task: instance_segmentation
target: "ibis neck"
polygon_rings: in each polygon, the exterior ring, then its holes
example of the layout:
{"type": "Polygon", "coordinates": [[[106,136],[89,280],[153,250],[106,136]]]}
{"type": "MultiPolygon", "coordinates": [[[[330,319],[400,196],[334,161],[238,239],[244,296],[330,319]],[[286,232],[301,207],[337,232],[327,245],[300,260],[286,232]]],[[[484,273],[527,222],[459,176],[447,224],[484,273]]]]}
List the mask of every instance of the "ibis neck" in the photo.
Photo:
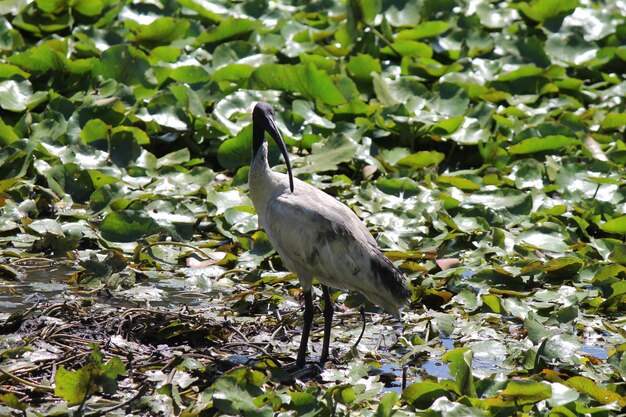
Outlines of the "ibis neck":
{"type": "MultiPolygon", "coordinates": [[[[262,128],[255,124],[253,127],[253,140],[252,157],[253,161],[257,156],[257,155],[261,150],[262,146],[265,141],[265,129],[262,128]]],[[[267,156],[265,158],[267,161],[267,156]]]]}

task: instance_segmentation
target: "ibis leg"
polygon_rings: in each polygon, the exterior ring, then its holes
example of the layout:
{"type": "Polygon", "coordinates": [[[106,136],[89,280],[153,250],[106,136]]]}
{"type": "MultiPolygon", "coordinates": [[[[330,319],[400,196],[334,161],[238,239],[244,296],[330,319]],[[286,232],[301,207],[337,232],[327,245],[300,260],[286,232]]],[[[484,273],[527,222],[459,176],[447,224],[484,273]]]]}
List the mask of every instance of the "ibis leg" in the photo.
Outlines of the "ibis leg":
{"type": "Polygon", "coordinates": [[[309,290],[304,292],[305,306],[304,317],[303,315],[304,321],[300,345],[296,362],[296,366],[300,368],[304,367],[305,363],[308,344],[309,335],[312,323],[314,312],[312,297],[312,292],[309,288],[309,290]]]}
{"type": "Polygon", "coordinates": [[[362,329],[360,334],[357,340],[354,345],[354,349],[356,349],[361,341],[366,329],[366,324],[365,309],[363,305],[361,305],[359,309],[363,323],[362,329]]]}
{"type": "Polygon", "coordinates": [[[323,363],[328,359],[329,352],[330,336],[332,324],[333,314],[333,307],[328,286],[322,285],[324,304],[325,305],[323,313],[324,315],[324,334],[322,351],[321,355],[320,362],[323,363]]]}

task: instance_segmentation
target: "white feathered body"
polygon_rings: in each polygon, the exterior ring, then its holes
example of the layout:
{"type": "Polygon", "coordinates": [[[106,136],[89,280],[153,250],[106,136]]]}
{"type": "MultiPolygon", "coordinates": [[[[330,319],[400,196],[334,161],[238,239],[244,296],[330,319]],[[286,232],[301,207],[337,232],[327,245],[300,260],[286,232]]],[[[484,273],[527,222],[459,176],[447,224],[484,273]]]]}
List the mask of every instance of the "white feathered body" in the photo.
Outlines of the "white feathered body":
{"type": "Polygon", "coordinates": [[[267,146],[265,142],[252,162],[249,177],[250,196],[258,214],[259,226],[265,230],[270,241],[279,254],[285,266],[297,275],[304,291],[310,291],[314,277],[321,283],[330,287],[356,291],[394,316],[399,318],[399,310],[408,300],[410,293],[400,272],[379,250],[374,239],[360,219],[346,206],[331,196],[300,180],[294,178],[294,192],[290,192],[288,176],[271,170],[267,163],[267,146]]]}

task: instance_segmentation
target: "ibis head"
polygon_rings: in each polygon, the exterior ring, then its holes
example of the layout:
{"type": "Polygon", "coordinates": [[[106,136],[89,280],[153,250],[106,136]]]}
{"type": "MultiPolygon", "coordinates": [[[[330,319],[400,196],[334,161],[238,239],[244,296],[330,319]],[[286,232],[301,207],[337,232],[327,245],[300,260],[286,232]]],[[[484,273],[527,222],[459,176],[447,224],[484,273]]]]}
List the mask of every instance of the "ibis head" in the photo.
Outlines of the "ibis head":
{"type": "Polygon", "coordinates": [[[258,102],[253,109],[253,159],[265,140],[265,132],[269,133],[276,143],[280,151],[284,158],[288,173],[291,193],[294,191],[294,183],[292,171],[285,143],[275,122],[275,115],[274,108],[269,104],[265,102],[258,102]]]}

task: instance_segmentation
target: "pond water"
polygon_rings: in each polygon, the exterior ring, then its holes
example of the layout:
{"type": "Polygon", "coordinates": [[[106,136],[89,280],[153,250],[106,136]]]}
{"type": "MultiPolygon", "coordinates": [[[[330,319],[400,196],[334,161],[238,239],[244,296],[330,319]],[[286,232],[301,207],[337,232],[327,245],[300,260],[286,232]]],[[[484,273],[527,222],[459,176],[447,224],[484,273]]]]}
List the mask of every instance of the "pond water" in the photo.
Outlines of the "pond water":
{"type": "Polygon", "coordinates": [[[67,281],[76,270],[66,263],[36,258],[38,259],[28,262],[6,265],[14,271],[19,272],[17,276],[9,279],[0,277],[0,311],[7,314],[22,310],[40,302],[57,300],[70,287],[67,281]]]}

